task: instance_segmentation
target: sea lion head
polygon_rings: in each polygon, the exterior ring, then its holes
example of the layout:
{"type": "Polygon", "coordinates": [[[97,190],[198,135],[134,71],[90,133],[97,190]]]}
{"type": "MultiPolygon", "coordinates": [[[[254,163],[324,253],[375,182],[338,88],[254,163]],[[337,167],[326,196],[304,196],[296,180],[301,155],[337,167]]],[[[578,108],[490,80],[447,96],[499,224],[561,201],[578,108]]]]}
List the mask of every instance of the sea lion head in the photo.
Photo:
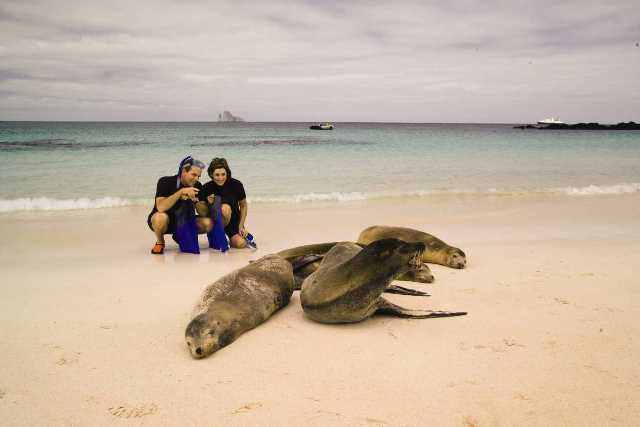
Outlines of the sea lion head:
{"type": "Polygon", "coordinates": [[[454,247],[450,247],[452,248],[448,251],[446,263],[449,267],[461,269],[465,268],[466,264],[466,256],[464,252],[460,249],[454,247]]]}
{"type": "Polygon", "coordinates": [[[186,342],[191,354],[194,358],[199,359],[209,356],[221,348],[231,343],[236,337],[235,331],[238,325],[238,321],[226,321],[224,317],[212,315],[210,311],[197,315],[188,325],[185,332],[186,342]]]}
{"type": "Polygon", "coordinates": [[[367,258],[371,257],[370,262],[375,263],[377,271],[386,276],[397,277],[411,271],[417,271],[422,264],[421,258],[425,248],[425,244],[421,242],[407,242],[393,238],[389,238],[375,241],[366,247],[361,252],[362,256],[367,258]]]}

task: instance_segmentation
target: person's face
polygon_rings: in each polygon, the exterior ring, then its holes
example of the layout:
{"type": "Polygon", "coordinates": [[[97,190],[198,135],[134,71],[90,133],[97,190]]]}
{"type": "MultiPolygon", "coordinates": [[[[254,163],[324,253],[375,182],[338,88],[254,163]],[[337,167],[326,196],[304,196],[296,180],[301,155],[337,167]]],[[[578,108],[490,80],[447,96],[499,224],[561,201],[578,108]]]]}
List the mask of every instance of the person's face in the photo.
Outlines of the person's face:
{"type": "Polygon", "coordinates": [[[200,177],[203,169],[193,166],[188,170],[190,171],[183,170],[181,177],[181,180],[184,186],[193,187],[200,177]]]}
{"type": "Polygon", "coordinates": [[[226,169],[222,168],[217,168],[219,169],[214,169],[212,177],[217,186],[223,186],[227,179],[227,174],[226,169]]]}

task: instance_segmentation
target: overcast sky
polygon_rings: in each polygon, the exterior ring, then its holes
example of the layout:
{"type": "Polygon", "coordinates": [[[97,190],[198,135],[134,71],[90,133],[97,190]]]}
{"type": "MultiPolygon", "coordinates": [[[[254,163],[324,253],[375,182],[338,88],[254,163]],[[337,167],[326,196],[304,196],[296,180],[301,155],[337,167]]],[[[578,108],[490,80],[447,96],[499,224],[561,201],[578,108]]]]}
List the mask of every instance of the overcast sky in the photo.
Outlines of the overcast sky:
{"type": "Polygon", "coordinates": [[[225,109],[250,121],[328,121],[455,122],[524,123],[555,115],[568,122],[589,121],[614,122],[640,119],[640,0],[584,1],[442,1],[230,1],[58,1],[0,0],[0,120],[91,120],[212,121],[225,109]]]}

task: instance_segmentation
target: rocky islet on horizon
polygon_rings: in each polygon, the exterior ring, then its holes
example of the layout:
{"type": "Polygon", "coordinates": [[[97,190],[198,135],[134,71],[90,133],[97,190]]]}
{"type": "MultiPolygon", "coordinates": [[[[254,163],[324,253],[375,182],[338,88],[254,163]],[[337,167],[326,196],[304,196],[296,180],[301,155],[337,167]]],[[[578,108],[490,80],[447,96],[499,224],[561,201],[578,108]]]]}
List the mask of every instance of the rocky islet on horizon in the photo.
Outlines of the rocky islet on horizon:
{"type": "Polygon", "coordinates": [[[513,129],[540,129],[563,130],[640,130],[640,123],[636,123],[632,121],[627,122],[622,122],[610,125],[604,125],[596,122],[571,124],[552,124],[540,126],[531,125],[531,124],[526,125],[514,126],[513,129]]]}
{"type": "Polygon", "coordinates": [[[222,113],[218,113],[218,121],[221,122],[242,122],[246,121],[243,118],[233,115],[230,111],[226,110],[222,113]]]}

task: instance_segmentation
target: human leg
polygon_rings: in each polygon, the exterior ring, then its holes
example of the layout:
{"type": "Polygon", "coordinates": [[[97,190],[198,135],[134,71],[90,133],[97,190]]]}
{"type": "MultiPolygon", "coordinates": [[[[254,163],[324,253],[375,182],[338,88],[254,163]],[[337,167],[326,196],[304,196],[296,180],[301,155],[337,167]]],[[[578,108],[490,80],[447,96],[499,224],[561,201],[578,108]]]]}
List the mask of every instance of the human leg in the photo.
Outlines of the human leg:
{"type": "Polygon", "coordinates": [[[232,209],[230,205],[224,202],[221,206],[221,211],[223,224],[225,227],[228,226],[231,220],[232,216],[232,209]]]}
{"type": "Polygon", "coordinates": [[[169,216],[165,213],[157,212],[149,216],[147,222],[150,228],[154,233],[156,237],[156,242],[152,248],[151,251],[152,254],[162,254],[164,251],[165,242],[164,239],[164,234],[169,230],[170,220],[169,216]]]}
{"type": "MultiPolygon", "coordinates": [[[[245,238],[239,234],[239,224],[240,218],[238,210],[232,210],[230,206],[226,204],[223,204],[222,207],[229,206],[230,219],[225,225],[225,233],[228,237],[230,242],[230,246],[234,248],[244,248],[247,246],[245,238]]],[[[223,219],[224,217],[224,210],[223,212],[223,219]]]]}
{"type": "Polygon", "coordinates": [[[231,235],[230,241],[231,247],[240,249],[241,248],[245,248],[247,245],[246,241],[240,234],[236,234],[232,236],[231,235]]]}
{"type": "Polygon", "coordinates": [[[196,217],[196,222],[199,234],[205,234],[211,231],[213,225],[213,221],[209,218],[205,217],[196,217]]]}
{"type": "Polygon", "coordinates": [[[169,230],[170,220],[169,216],[165,213],[161,212],[156,212],[148,219],[148,223],[151,229],[154,233],[156,237],[156,241],[163,244],[165,243],[164,236],[169,230]]]}

